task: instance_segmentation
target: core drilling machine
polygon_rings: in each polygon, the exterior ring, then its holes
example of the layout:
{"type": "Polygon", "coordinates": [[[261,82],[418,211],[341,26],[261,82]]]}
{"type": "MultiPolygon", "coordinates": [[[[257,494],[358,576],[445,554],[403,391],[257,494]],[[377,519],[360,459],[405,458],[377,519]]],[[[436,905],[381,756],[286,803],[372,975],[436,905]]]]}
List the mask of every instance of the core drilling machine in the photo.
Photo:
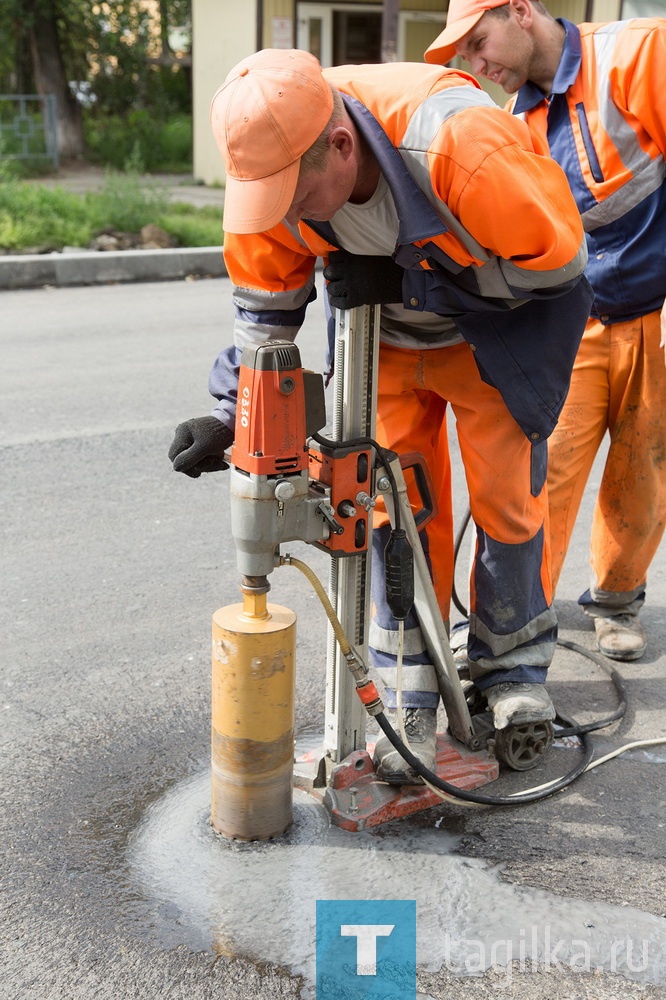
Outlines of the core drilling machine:
{"type": "Polygon", "coordinates": [[[475,710],[473,687],[462,677],[452,654],[417,531],[435,513],[427,470],[419,455],[401,456],[381,450],[374,441],[379,327],[378,306],[336,312],[335,371],[332,429],[326,438],[319,433],[327,421],[322,376],[302,369],[298,347],[287,341],[270,341],[244,349],[240,369],[235,440],[230,457],[231,525],[241,577],[242,603],[219,609],[213,617],[212,778],[212,827],[229,838],[252,840],[279,836],[291,825],[294,783],[322,800],[335,824],[354,831],[432,806],[442,798],[431,784],[396,787],[377,780],[365,739],[365,713],[372,715],[409,761],[409,751],[386,722],[381,698],[367,668],[372,510],[381,493],[393,528],[385,559],[387,600],[396,618],[403,621],[414,604],[437,677],[450,731],[437,737],[437,776],[456,788],[471,790],[498,777],[498,756],[518,770],[535,765],[552,741],[552,725],[546,723],[494,733],[488,712],[475,710]],[[295,614],[287,608],[267,603],[270,573],[281,565],[292,565],[305,573],[319,595],[329,620],[326,672],[326,710],[323,746],[294,762],[295,614]],[[331,555],[328,594],[307,564],[279,550],[284,542],[302,540],[327,551],[331,555]],[[414,488],[420,497],[420,512],[413,514],[414,488]]]}

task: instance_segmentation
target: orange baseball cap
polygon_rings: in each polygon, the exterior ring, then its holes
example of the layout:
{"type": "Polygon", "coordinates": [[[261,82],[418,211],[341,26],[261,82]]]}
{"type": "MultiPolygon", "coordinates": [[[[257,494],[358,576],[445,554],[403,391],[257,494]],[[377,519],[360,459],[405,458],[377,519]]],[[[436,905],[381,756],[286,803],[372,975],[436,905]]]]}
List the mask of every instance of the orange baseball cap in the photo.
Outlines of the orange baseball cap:
{"type": "Polygon", "coordinates": [[[450,0],[445,28],[425,52],[424,58],[426,62],[444,65],[456,56],[456,45],[477,23],[487,10],[506,5],[509,0],[450,0]]]}
{"type": "Polygon", "coordinates": [[[227,171],[223,224],[226,231],[239,234],[259,233],[269,229],[278,223],[290,208],[297,184],[301,157],[322,133],[333,112],[333,97],[316,57],[303,50],[264,49],[244,59],[233,68],[212,100],[210,116],[212,130],[227,171]]]}

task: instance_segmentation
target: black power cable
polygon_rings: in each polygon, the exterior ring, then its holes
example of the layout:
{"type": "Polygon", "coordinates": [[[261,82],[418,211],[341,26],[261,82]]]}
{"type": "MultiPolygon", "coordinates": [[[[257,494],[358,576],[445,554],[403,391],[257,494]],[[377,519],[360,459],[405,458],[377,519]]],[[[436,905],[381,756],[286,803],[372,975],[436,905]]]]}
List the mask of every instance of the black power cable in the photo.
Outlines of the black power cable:
{"type": "Polygon", "coordinates": [[[351,439],[347,439],[343,442],[328,439],[319,433],[314,433],[311,438],[322,446],[332,451],[358,447],[373,447],[385,469],[391,488],[394,506],[395,529],[401,530],[401,524],[399,496],[396,480],[390,462],[397,454],[381,446],[375,439],[365,436],[351,439]]]}
{"type": "MultiPolygon", "coordinates": [[[[575,652],[591,660],[601,667],[609,676],[615,688],[618,699],[618,707],[613,713],[605,718],[581,725],[572,720],[568,727],[557,731],[557,737],[581,736],[604,728],[623,717],[627,707],[627,700],[626,687],[620,674],[602,655],[588,649],[572,641],[558,638],[557,645],[575,652]]],[[[468,508],[456,535],[454,547],[454,569],[465,533],[471,519],[471,512],[468,508]]],[[[467,620],[468,611],[459,599],[454,584],[452,598],[457,609],[467,620]]]]}
{"type": "Polygon", "coordinates": [[[621,676],[603,656],[585,648],[575,642],[558,638],[557,643],[561,647],[569,649],[595,662],[608,674],[614,685],[618,698],[618,707],[612,714],[604,718],[583,725],[575,724],[569,729],[558,730],[557,737],[576,736],[581,736],[604,728],[623,717],[627,708],[627,698],[626,687],[621,676]]]}
{"type": "MultiPolygon", "coordinates": [[[[413,770],[435,787],[452,796],[468,802],[486,805],[514,806],[543,799],[559,791],[574,781],[587,767],[592,757],[593,748],[586,733],[582,735],[583,754],[578,764],[567,774],[549,784],[548,787],[532,791],[521,792],[512,797],[492,796],[466,790],[445,781],[433,772],[429,771],[409,749],[395,732],[383,712],[374,716],[383,732],[400,755],[409,763],[413,770]]],[[[574,724],[574,720],[561,717],[563,721],[574,724]]]]}
{"type": "MultiPolygon", "coordinates": [[[[601,729],[622,718],[627,708],[626,688],[620,674],[600,655],[568,640],[558,639],[557,644],[588,658],[603,668],[613,682],[618,698],[618,707],[610,716],[583,725],[558,713],[557,720],[566,724],[563,728],[557,728],[556,738],[575,736],[580,738],[583,749],[581,758],[574,768],[560,778],[553,781],[538,790],[521,792],[513,796],[493,796],[461,789],[443,780],[437,775],[425,768],[420,759],[411,752],[393,729],[383,712],[376,716],[377,722],[389,741],[415,772],[439,790],[464,801],[486,805],[515,806],[544,799],[568,786],[586,770],[593,756],[593,747],[587,734],[601,729]]],[[[471,515],[468,509],[455,539],[454,548],[454,568],[471,515]]],[[[458,611],[467,619],[468,612],[458,597],[453,583],[452,598],[458,611]]]]}
{"type": "MultiPolygon", "coordinates": [[[[389,741],[414,771],[436,788],[453,797],[476,804],[489,805],[513,806],[544,799],[568,786],[584,772],[592,759],[593,748],[587,734],[593,731],[603,728],[623,716],[626,709],[626,691],[621,677],[613,668],[609,668],[601,658],[580,646],[563,640],[557,640],[559,644],[587,656],[602,666],[609,673],[618,693],[620,703],[617,710],[608,718],[581,726],[573,720],[558,713],[557,718],[569,726],[557,731],[557,737],[578,736],[581,740],[583,751],[580,760],[574,768],[558,779],[554,780],[538,790],[521,792],[511,797],[486,795],[466,790],[445,781],[425,767],[417,756],[413,754],[394,730],[383,712],[373,716],[389,741]]],[[[394,453],[382,447],[371,437],[361,437],[341,442],[334,441],[316,433],[311,436],[317,443],[332,450],[351,447],[370,446],[374,448],[385,470],[391,486],[394,504],[395,530],[401,531],[399,497],[395,477],[389,463],[394,453]]],[[[468,510],[456,537],[454,547],[454,568],[471,514],[468,510]]],[[[452,597],[457,610],[466,618],[468,613],[457,596],[454,582],[452,597]]]]}
{"type": "Polygon", "coordinates": [[[455,537],[454,546],[454,570],[452,586],[452,600],[456,608],[464,618],[468,618],[468,611],[464,607],[458,596],[455,584],[455,568],[462,543],[469,523],[471,519],[471,510],[468,508],[455,537]]]}

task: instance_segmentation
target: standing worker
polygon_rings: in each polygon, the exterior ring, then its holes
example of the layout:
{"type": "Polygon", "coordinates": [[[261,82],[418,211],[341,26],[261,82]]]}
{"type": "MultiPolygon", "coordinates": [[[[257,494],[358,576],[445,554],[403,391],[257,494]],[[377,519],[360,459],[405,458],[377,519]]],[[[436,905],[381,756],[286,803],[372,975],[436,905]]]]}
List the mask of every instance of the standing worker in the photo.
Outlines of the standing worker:
{"type": "Polygon", "coordinates": [[[557,583],[589,473],[607,429],[610,433],[610,447],[594,512],[591,540],[591,586],[578,601],[593,618],[599,650],[615,660],[637,660],[646,651],[646,634],[638,616],[645,599],[647,573],[663,536],[666,514],[666,358],[666,168],[666,18],[638,18],[621,22],[576,25],[551,16],[542,3],[528,0],[451,0],[445,29],[427,51],[426,61],[445,64],[457,54],[469,61],[473,72],[516,94],[510,107],[548,142],[551,154],[565,170],[583,220],[589,253],[587,275],[596,297],[574,368],[569,396],[550,444],[548,483],[551,533],[553,587],[557,583]]]}
{"type": "MultiPolygon", "coordinates": [[[[175,469],[192,476],[224,466],[223,452],[233,440],[238,364],[245,343],[296,337],[308,303],[313,300],[315,259],[323,256],[331,306],[341,308],[382,303],[377,439],[395,452],[422,451],[433,475],[440,512],[423,536],[444,621],[448,620],[453,571],[450,474],[445,417],[448,404],[455,414],[477,531],[468,648],[472,680],[486,698],[497,728],[554,718],[554,709],[544,683],[557,638],[549,571],[545,488],[547,441],[560,411],[593,295],[583,275],[587,255],[580,218],[561,169],[542,150],[525,124],[497,107],[469,75],[419,64],[351,66],[322,70],[314,56],[299,50],[263,50],[238,63],[212,101],[211,125],[227,169],[224,222],[226,263],[235,287],[235,345],[220,353],[210,377],[210,391],[219,401],[212,415],[180,424],[169,453],[175,469]]],[[[435,767],[437,680],[415,616],[406,619],[403,705],[409,742],[428,769],[435,767]]],[[[375,585],[370,642],[389,710],[395,709],[397,623],[387,608],[383,588],[375,585]]],[[[419,780],[384,737],[374,750],[377,775],[397,784],[419,780]]],[[[388,537],[385,515],[375,519],[374,542],[381,552],[388,537]]]]}

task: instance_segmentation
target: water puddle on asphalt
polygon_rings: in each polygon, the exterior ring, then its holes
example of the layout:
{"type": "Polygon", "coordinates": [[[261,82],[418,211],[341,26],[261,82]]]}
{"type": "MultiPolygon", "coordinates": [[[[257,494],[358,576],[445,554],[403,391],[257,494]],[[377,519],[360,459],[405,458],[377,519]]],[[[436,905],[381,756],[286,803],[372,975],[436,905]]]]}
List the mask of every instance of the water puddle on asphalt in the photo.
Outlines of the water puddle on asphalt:
{"type": "Polygon", "coordinates": [[[282,839],[261,843],[232,842],[216,835],[209,824],[210,776],[207,772],[180,783],[149,808],[127,847],[133,872],[146,895],[159,901],[160,920],[177,924],[182,943],[231,957],[239,956],[284,967],[303,978],[302,1000],[315,1000],[315,900],[360,899],[415,899],[417,903],[417,963],[420,970],[434,973],[445,967],[455,974],[471,975],[513,960],[523,969],[564,967],[579,972],[603,970],[640,982],[666,983],[666,921],[634,908],[577,900],[501,881],[498,870],[483,861],[453,854],[458,838],[442,829],[417,827],[405,821],[362,833],[350,833],[331,826],[325,808],[303,792],[294,793],[294,826],[282,839]]]}

